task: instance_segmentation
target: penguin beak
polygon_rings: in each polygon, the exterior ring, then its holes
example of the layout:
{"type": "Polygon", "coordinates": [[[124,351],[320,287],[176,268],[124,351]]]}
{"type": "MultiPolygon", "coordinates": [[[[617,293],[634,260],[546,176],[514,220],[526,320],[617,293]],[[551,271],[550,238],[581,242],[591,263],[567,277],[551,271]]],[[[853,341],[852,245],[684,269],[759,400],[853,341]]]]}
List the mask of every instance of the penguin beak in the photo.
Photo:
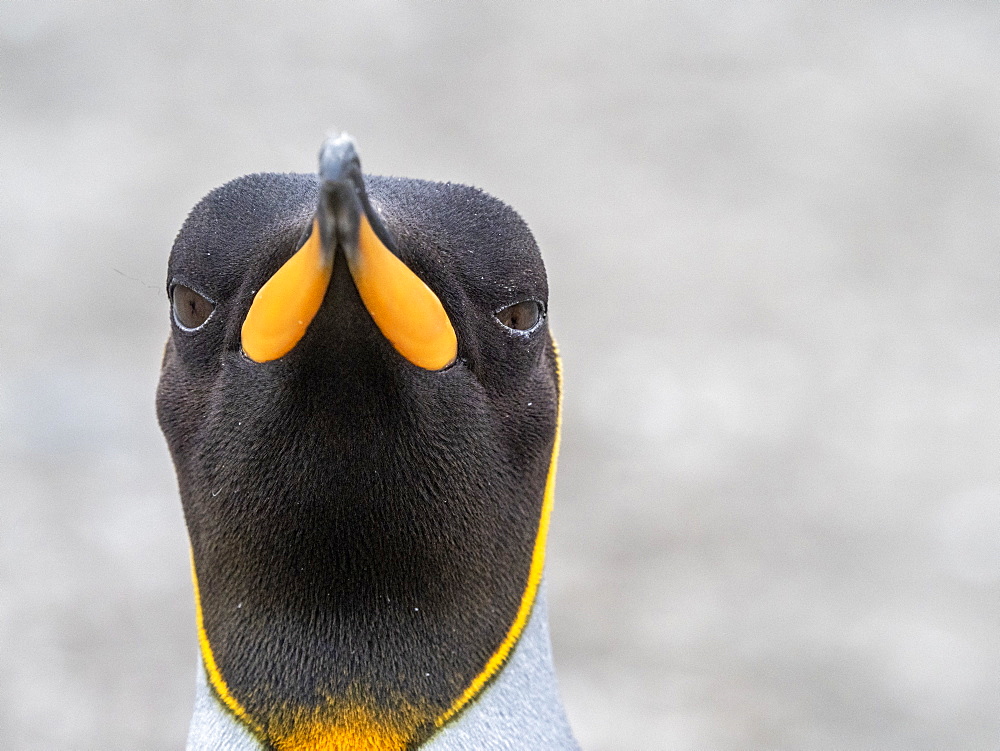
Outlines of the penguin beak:
{"type": "Polygon", "coordinates": [[[332,273],[337,248],[344,252],[353,281],[365,306],[380,331],[406,360],[425,370],[440,370],[454,362],[457,356],[457,336],[439,297],[391,250],[395,243],[369,202],[353,140],[345,134],[325,142],[320,153],[320,195],[312,229],[303,246],[258,290],[241,329],[243,351],[256,363],[280,359],[296,346],[322,305],[332,273]]]}

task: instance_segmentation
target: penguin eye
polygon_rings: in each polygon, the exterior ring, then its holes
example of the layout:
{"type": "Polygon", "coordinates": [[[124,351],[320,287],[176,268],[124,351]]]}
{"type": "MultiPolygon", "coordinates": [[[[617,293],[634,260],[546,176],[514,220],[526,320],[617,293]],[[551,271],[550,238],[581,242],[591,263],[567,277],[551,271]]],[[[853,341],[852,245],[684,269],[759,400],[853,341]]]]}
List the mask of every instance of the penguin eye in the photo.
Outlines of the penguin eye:
{"type": "Polygon", "coordinates": [[[178,326],[186,330],[193,330],[202,326],[212,314],[215,308],[215,304],[187,286],[178,284],[173,287],[171,294],[173,314],[178,326]]]}
{"type": "Polygon", "coordinates": [[[542,308],[540,303],[534,300],[525,300],[502,309],[494,314],[497,320],[507,328],[517,331],[528,331],[536,327],[542,317],[542,308]]]}

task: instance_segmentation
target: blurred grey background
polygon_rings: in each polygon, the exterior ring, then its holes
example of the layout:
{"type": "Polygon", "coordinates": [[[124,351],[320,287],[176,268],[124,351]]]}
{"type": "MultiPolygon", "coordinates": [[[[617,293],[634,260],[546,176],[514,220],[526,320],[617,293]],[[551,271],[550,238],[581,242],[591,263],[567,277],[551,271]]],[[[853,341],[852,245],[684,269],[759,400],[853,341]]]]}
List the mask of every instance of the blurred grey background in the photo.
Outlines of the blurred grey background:
{"type": "Polygon", "coordinates": [[[154,421],[153,394],[168,324],[163,271],[173,235],[198,197],[231,177],[254,171],[313,171],[318,144],[330,129],[356,136],[367,171],[475,183],[520,209],[543,245],[552,284],[551,316],[568,368],[564,448],[548,570],[556,655],[570,717],[585,749],[897,749],[996,748],[1000,733],[1000,439],[998,313],[1000,214],[1000,15],[992,2],[510,2],[496,3],[340,2],[100,3],[1,0],[0,28],[0,746],[13,749],[181,749],[193,698],[196,645],[185,533],[169,458],[154,421]]]}

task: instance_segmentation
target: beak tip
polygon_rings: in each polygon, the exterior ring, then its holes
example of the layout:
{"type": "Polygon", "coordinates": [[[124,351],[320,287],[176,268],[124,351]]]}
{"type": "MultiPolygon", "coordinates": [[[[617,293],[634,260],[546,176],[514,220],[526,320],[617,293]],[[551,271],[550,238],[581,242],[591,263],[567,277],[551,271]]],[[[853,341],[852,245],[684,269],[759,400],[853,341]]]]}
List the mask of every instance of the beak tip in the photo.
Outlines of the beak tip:
{"type": "Polygon", "coordinates": [[[330,136],[324,141],[319,154],[319,174],[322,181],[342,181],[354,172],[360,175],[360,162],[357,152],[355,140],[348,133],[342,133],[337,136],[330,136]]]}

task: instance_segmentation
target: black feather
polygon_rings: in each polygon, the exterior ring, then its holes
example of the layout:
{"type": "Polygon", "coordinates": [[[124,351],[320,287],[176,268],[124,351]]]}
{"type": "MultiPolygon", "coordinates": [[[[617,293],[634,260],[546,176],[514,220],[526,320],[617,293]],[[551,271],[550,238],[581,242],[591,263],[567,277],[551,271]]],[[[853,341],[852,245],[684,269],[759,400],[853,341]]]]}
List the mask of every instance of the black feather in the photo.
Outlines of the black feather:
{"type": "MultiPolygon", "coordinates": [[[[359,691],[388,714],[418,705],[439,716],[483,668],[511,627],[526,584],[553,444],[558,396],[554,354],[545,322],[530,333],[514,332],[499,324],[493,312],[524,299],[547,303],[546,275],[535,241],[522,219],[504,203],[467,186],[382,177],[365,177],[370,197],[396,242],[398,255],[438,294],[459,336],[459,360],[441,372],[422,371],[401,357],[369,318],[340,253],[323,306],[299,344],[286,357],[267,363],[251,362],[240,350],[240,328],[257,290],[296,250],[316,208],[317,178],[309,175],[258,174],[241,178],[213,191],[194,208],[173,244],[167,285],[184,284],[216,302],[216,312],[198,332],[172,328],[157,396],[158,416],[174,459],[199,580],[204,621],[218,665],[232,693],[264,730],[287,723],[295,708],[320,708],[359,691]]],[[[426,722],[413,736],[424,737],[433,729],[426,722]]]]}

